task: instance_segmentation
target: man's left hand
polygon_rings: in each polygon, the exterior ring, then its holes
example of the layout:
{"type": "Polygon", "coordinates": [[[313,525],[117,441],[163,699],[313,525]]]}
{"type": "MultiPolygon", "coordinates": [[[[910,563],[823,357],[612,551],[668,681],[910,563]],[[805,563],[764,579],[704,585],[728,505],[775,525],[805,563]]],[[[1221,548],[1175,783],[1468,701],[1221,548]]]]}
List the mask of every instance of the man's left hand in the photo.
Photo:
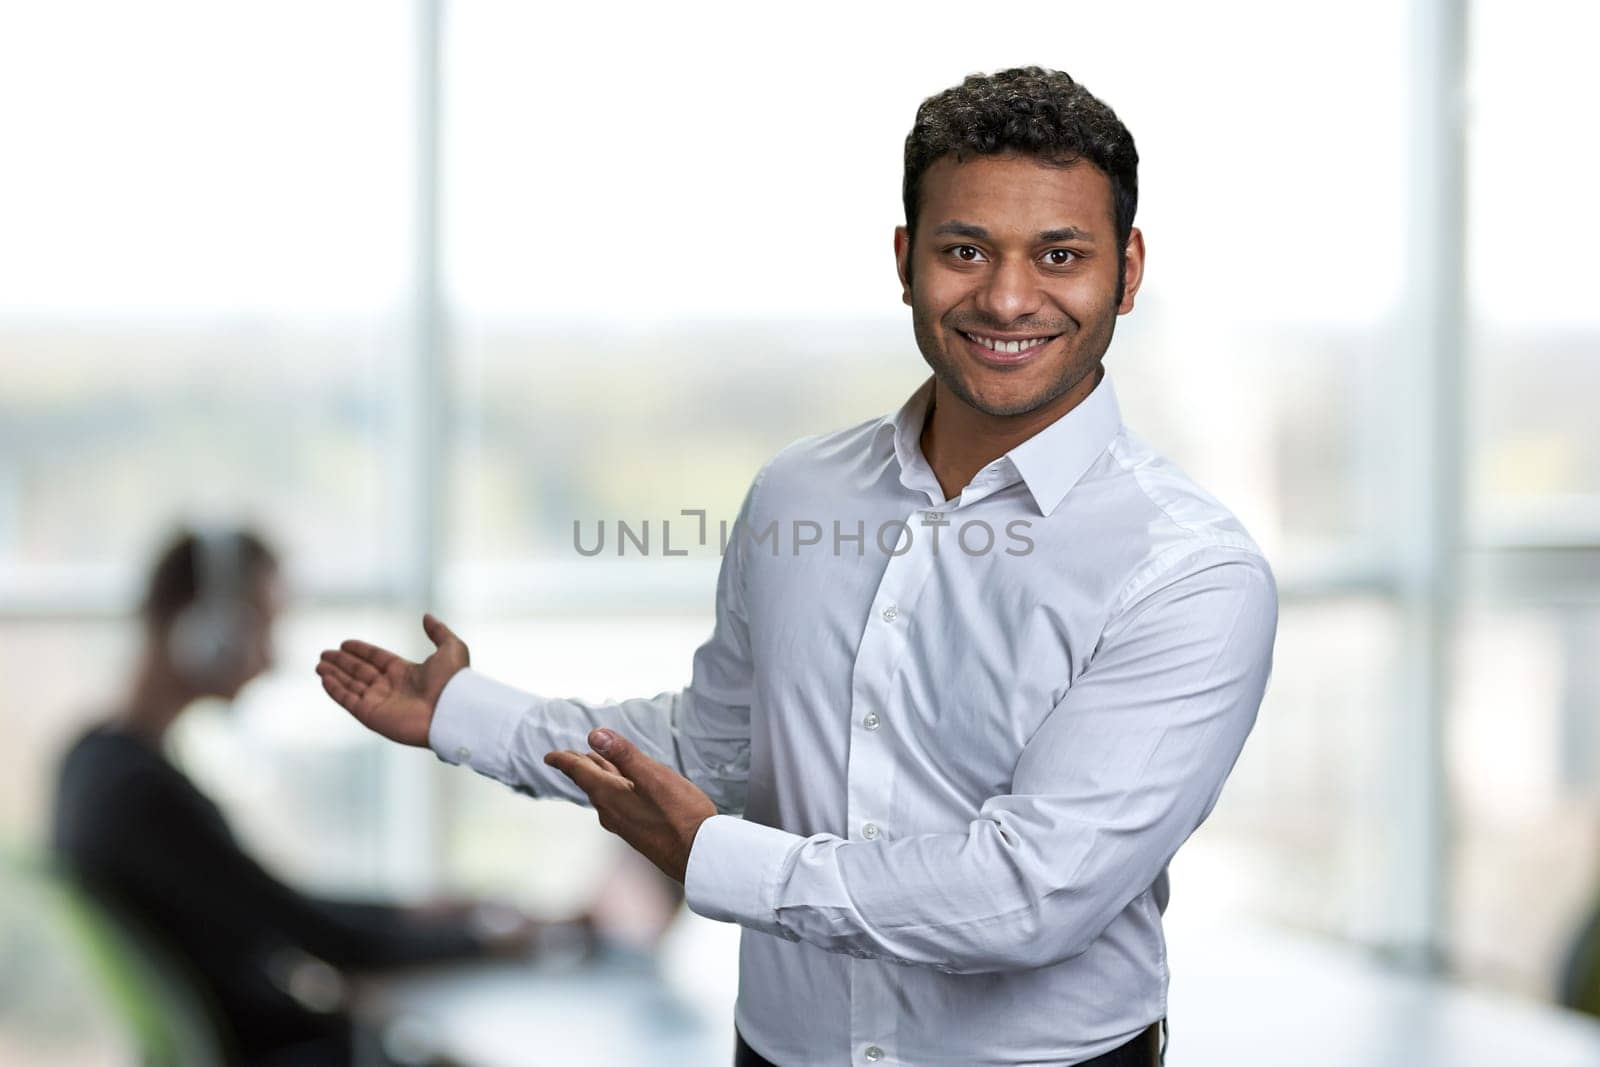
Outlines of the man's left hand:
{"type": "Polygon", "coordinates": [[[602,827],[618,835],[671,878],[683,882],[690,850],[700,824],[717,812],[711,799],[689,780],[667,766],[644,755],[633,744],[614,731],[600,727],[587,736],[594,751],[583,755],[571,750],[551,751],[543,761],[567,775],[588,795],[602,827]]]}

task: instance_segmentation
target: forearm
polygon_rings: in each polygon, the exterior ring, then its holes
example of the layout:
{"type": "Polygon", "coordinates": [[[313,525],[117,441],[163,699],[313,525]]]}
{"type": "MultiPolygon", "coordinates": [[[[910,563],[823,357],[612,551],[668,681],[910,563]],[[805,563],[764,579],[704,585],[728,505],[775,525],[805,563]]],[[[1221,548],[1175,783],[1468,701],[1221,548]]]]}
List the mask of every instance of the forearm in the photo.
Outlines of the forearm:
{"type": "Polygon", "coordinates": [[[542,762],[548,752],[561,749],[586,750],[589,731],[605,725],[630,737],[645,754],[691,779],[711,796],[721,811],[742,811],[748,763],[748,720],[728,712],[709,697],[687,690],[662,692],[654,696],[607,703],[542,697],[514,689],[469,669],[456,675],[442,693],[429,736],[430,746],[447,762],[464,764],[525,794],[588,803],[588,797],[565,775],[542,762]]]}
{"type": "Polygon", "coordinates": [[[483,942],[472,931],[467,920],[450,916],[418,917],[395,905],[321,898],[308,901],[322,915],[324,932],[321,939],[328,962],[347,967],[392,967],[476,955],[484,950],[483,942]]]}
{"type": "Polygon", "coordinates": [[[981,973],[1030,969],[1067,959],[1087,949],[1138,890],[1125,880],[1095,880],[1087,869],[1067,873],[1058,857],[1048,859],[1002,820],[976,819],[965,833],[926,834],[894,841],[848,841],[827,833],[804,838],[757,824],[715,818],[703,824],[690,858],[686,886],[687,901],[696,913],[840,953],[930,967],[952,973],[981,973]]]}
{"type": "Polygon", "coordinates": [[[397,909],[387,906],[326,900],[312,897],[283,882],[243,850],[196,794],[166,780],[130,791],[112,815],[114,832],[106,835],[112,849],[104,857],[121,885],[188,926],[222,942],[254,942],[264,937],[286,943],[337,966],[369,966],[450,955],[471,949],[449,930],[428,930],[410,938],[397,909]]]}

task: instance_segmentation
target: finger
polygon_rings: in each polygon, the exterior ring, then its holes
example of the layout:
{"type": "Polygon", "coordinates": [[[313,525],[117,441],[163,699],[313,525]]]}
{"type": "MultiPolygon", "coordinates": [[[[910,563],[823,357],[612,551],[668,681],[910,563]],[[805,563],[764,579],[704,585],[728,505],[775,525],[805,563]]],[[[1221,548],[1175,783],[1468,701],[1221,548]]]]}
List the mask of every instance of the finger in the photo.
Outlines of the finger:
{"type": "Polygon", "coordinates": [[[583,761],[583,757],[577,752],[570,750],[555,750],[546,754],[543,760],[545,764],[554,768],[571,777],[576,764],[583,761]]]}
{"type": "Polygon", "coordinates": [[[325,673],[319,670],[323,687],[330,697],[337,703],[353,714],[357,712],[360,702],[360,695],[353,689],[330,672],[325,673]]]}
{"type": "Polygon", "coordinates": [[[653,799],[655,795],[655,787],[662,780],[663,765],[645,755],[630,741],[615,731],[599,727],[588,735],[589,742],[597,752],[609,760],[623,777],[634,784],[642,794],[653,799]]]}
{"type": "Polygon", "coordinates": [[[462,643],[460,638],[438,618],[429,613],[423,615],[423,627],[426,634],[436,647],[441,647],[445,644],[451,642],[462,643]]]}
{"type": "Polygon", "coordinates": [[[405,662],[393,653],[363,641],[355,639],[350,639],[341,643],[340,650],[358,657],[371,665],[381,672],[386,672],[392,664],[405,662]]]}
{"type": "Polygon", "coordinates": [[[322,677],[331,677],[359,696],[364,694],[369,687],[367,683],[363,682],[334,665],[326,662],[319,662],[316,668],[317,674],[322,677]]]}
{"type": "MultiPolygon", "coordinates": [[[[569,759],[585,761],[608,783],[620,791],[634,792],[633,783],[618,771],[614,765],[596,752],[581,753],[574,750],[558,750],[549,755],[557,757],[564,762],[569,759]]],[[[545,762],[551,762],[548,755],[545,762]]]]}
{"type": "Polygon", "coordinates": [[[351,678],[368,685],[373,684],[382,677],[379,671],[369,663],[348,652],[330,650],[322,653],[322,661],[351,678]]]}
{"type": "Polygon", "coordinates": [[[628,781],[613,764],[597,753],[592,752],[584,754],[586,758],[610,774],[614,775],[623,781],[628,781]]]}
{"type": "Polygon", "coordinates": [[[593,799],[615,795],[619,790],[626,788],[622,780],[607,773],[579,754],[570,750],[557,750],[546,755],[545,762],[559,770],[570,778],[593,799]]]}

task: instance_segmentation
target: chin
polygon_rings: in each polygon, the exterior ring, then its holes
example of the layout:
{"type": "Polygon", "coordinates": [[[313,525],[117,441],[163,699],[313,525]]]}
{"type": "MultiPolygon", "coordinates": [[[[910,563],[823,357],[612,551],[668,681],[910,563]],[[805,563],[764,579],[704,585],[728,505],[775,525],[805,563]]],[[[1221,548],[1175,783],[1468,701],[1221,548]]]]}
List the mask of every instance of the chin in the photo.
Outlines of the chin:
{"type": "Polygon", "coordinates": [[[1062,392],[1059,375],[1040,378],[1030,373],[1026,378],[1015,372],[1010,373],[983,366],[964,369],[958,380],[952,380],[953,376],[945,376],[946,386],[970,407],[990,417],[1008,417],[1026,414],[1046,404],[1062,392]]]}

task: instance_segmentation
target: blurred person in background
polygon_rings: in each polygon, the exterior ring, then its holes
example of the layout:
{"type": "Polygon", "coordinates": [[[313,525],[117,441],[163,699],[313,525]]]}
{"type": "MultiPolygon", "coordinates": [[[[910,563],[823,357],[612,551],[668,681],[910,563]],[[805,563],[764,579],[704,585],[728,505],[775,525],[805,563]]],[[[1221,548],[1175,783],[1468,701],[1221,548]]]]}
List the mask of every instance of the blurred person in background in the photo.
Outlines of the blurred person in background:
{"type": "Polygon", "coordinates": [[[363,970],[526,951],[537,929],[522,913],[501,905],[455,902],[413,907],[314,898],[283,883],[240,846],[221,811],[162,750],[170,728],[198,699],[233,700],[245,685],[271,667],[273,626],[285,599],[276,556],[260,536],[246,530],[181,534],[166,547],[152,568],[140,612],[145,638],[133,677],[107,717],[77,739],[60,765],[53,815],[53,845],[69,873],[113,915],[164,950],[208,1010],[229,1063],[342,1064],[352,1059],[352,1022],[342,1008],[342,969],[363,970]]]}

